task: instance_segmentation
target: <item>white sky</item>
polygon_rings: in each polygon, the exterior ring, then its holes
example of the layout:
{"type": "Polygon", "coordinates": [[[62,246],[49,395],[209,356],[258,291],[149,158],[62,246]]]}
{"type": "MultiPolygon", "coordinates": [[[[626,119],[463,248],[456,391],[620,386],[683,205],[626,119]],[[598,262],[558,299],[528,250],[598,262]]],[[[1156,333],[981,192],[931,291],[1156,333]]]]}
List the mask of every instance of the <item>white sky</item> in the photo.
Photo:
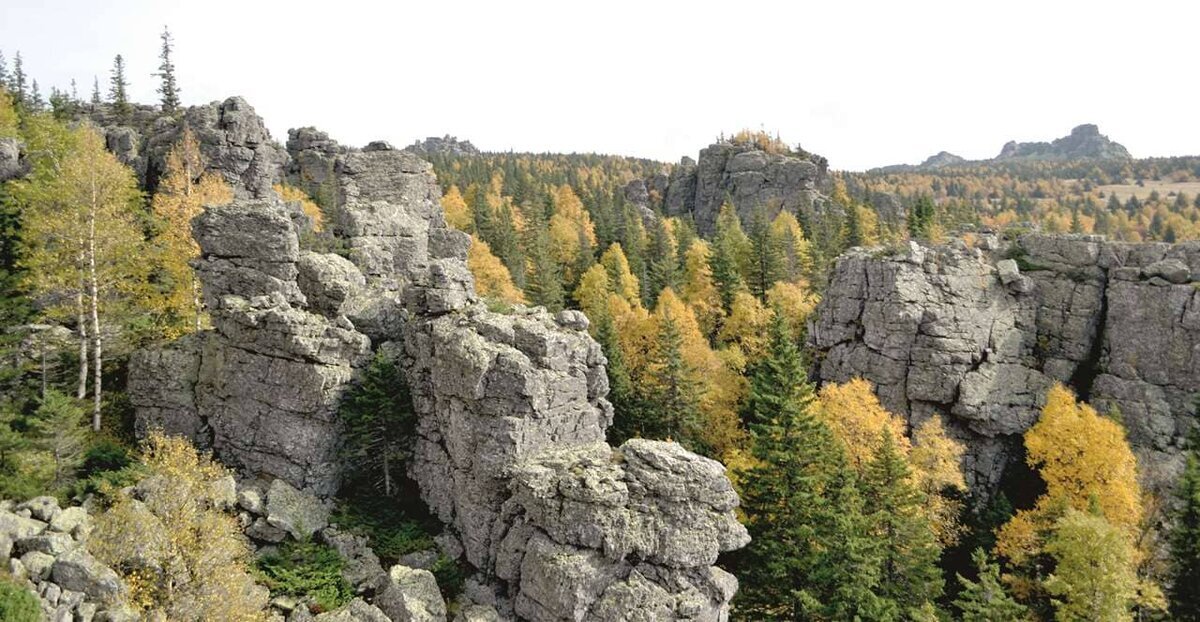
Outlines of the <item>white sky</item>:
{"type": "Polygon", "coordinates": [[[462,1],[387,2],[337,1],[0,0],[0,48],[10,62],[18,49],[45,92],[76,78],[85,97],[96,74],[104,88],[114,54],[126,56],[134,99],[155,102],[158,33],[169,24],[177,42],[176,61],[184,102],[192,105],[240,93],[265,117],[274,136],[283,142],[287,128],[314,124],[345,144],[360,145],[377,138],[403,145],[423,136],[453,134],[487,150],[603,152],[674,161],[739,128],[765,129],[828,157],[834,168],[855,170],[895,163],[916,163],[942,148],[972,159],[993,157],[1006,140],[1051,140],[1088,121],[1139,156],[1200,154],[1199,1],[1014,0],[757,2],[738,0],[720,3],[462,1]]]}

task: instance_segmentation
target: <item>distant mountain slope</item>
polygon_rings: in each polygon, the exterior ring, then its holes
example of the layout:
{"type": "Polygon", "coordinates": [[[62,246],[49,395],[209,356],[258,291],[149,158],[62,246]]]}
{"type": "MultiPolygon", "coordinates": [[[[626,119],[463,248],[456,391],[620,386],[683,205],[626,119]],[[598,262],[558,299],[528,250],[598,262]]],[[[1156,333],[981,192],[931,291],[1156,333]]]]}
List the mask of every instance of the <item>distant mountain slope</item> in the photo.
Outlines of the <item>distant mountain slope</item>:
{"type": "Polygon", "coordinates": [[[1100,133],[1098,126],[1094,124],[1083,124],[1073,128],[1069,135],[1047,142],[1024,142],[1010,141],[1004,145],[998,155],[991,159],[971,161],[946,151],[942,151],[929,157],[918,165],[899,164],[877,168],[874,172],[895,173],[951,167],[962,165],[976,165],[1006,162],[1044,161],[1121,160],[1131,159],[1131,155],[1125,147],[1100,133]]]}

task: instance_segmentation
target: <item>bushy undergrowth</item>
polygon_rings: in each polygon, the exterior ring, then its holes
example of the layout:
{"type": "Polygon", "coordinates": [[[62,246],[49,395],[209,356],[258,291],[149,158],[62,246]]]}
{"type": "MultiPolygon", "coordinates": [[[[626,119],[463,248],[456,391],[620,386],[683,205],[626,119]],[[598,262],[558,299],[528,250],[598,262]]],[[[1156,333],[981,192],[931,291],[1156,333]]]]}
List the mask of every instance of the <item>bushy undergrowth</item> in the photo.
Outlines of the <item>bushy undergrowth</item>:
{"type": "Polygon", "coordinates": [[[260,581],[270,589],[272,594],[311,599],[321,611],[332,611],[353,599],[353,588],[342,576],[344,561],[336,551],[329,546],[308,541],[288,541],[280,546],[278,551],[259,558],[257,564],[260,581]]]}
{"type": "Polygon", "coordinates": [[[38,622],[42,619],[40,606],[37,598],[33,593],[6,577],[0,577],[0,620],[7,622],[38,622]]]}

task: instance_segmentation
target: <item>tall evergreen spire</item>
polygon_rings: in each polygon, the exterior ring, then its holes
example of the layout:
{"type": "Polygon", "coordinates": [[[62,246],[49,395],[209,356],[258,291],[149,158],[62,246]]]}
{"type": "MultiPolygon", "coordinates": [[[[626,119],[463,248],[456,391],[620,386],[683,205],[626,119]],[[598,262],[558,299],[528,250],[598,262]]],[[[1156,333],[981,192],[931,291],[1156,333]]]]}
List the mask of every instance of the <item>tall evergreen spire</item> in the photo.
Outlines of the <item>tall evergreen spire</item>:
{"type": "Polygon", "coordinates": [[[161,79],[161,83],[157,90],[161,97],[161,104],[163,112],[170,114],[176,112],[180,106],[179,89],[176,81],[175,68],[172,58],[173,48],[173,40],[168,28],[164,26],[164,30],[160,36],[162,42],[161,46],[159,71],[153,75],[161,79]]]}

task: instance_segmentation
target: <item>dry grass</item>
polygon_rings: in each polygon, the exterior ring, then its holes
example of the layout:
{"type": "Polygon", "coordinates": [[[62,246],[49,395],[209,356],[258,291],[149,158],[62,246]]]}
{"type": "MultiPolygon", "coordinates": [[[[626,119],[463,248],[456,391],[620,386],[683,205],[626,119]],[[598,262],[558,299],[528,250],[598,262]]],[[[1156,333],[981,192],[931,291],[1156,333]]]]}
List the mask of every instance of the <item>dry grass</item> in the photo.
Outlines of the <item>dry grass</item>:
{"type": "Polygon", "coordinates": [[[1142,186],[1134,184],[1110,184],[1096,187],[1095,192],[1103,192],[1105,198],[1115,194],[1120,201],[1124,202],[1132,195],[1136,195],[1140,201],[1147,198],[1156,190],[1161,197],[1165,198],[1172,194],[1182,192],[1193,198],[1200,193],[1200,182],[1186,182],[1152,181],[1146,180],[1142,186]]]}

